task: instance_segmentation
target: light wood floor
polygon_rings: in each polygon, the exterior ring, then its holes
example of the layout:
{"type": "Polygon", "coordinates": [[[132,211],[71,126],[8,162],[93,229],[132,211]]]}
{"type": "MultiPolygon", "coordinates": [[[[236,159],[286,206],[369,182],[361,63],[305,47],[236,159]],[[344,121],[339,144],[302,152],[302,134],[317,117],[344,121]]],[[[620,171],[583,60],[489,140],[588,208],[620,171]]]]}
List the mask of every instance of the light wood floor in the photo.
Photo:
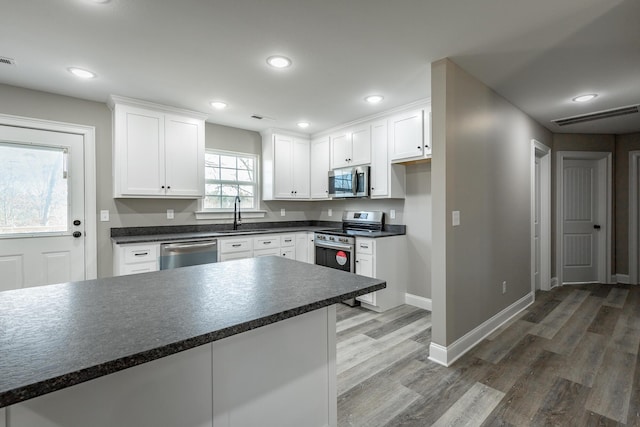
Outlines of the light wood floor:
{"type": "Polygon", "coordinates": [[[404,305],[381,314],[339,304],[337,314],[338,426],[466,426],[640,426],[640,287],[624,285],[582,285],[564,287],[536,294],[536,302],[525,311],[495,332],[448,369],[428,360],[431,326],[430,312],[404,305]]]}

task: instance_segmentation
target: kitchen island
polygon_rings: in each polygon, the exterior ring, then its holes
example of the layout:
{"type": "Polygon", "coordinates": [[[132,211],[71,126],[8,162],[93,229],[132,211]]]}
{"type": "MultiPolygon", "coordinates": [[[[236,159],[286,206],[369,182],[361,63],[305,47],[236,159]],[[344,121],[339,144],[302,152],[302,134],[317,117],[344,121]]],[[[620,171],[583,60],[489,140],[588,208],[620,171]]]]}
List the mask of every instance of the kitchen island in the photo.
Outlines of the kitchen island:
{"type": "Polygon", "coordinates": [[[39,426],[243,426],[260,425],[323,426],[336,424],[335,323],[335,302],[385,288],[383,281],[277,257],[265,257],[141,274],[31,288],[0,293],[0,409],[0,426],[22,427],[39,426]]]}

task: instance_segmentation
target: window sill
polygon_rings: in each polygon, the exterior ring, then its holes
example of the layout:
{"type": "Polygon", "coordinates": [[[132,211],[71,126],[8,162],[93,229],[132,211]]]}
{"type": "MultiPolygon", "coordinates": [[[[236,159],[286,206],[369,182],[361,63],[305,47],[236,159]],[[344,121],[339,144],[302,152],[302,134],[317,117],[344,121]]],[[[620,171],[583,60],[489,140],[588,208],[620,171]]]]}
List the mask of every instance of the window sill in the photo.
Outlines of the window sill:
{"type": "MultiPolygon", "coordinates": [[[[195,211],[196,219],[200,220],[217,219],[234,219],[234,211],[195,211]]],[[[267,211],[255,210],[250,211],[241,211],[241,215],[242,219],[263,218],[266,216],[267,211]]]]}

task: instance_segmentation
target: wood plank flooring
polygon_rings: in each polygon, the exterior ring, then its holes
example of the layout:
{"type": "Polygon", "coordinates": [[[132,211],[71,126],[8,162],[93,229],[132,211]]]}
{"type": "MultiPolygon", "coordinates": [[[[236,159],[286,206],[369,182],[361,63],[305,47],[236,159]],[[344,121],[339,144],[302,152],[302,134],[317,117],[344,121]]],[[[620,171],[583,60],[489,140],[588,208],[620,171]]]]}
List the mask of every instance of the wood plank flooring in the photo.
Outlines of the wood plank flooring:
{"type": "Polygon", "coordinates": [[[560,287],[548,292],[538,292],[534,304],[497,330],[448,369],[428,360],[431,331],[431,312],[404,305],[381,314],[340,304],[337,311],[338,422],[339,426],[551,426],[640,426],[640,286],[592,284],[560,287]]]}

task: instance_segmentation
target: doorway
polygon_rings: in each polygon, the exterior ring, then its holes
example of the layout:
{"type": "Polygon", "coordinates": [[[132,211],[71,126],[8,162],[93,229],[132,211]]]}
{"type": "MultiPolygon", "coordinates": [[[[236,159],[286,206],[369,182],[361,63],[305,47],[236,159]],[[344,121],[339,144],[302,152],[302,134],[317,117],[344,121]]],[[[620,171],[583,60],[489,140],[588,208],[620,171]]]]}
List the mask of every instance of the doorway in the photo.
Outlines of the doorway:
{"type": "Polygon", "coordinates": [[[612,177],[612,152],[558,152],[556,170],[557,185],[556,192],[556,223],[557,227],[556,256],[558,280],[559,284],[576,283],[611,283],[611,279],[612,177]]]}
{"type": "Polygon", "coordinates": [[[550,290],[551,286],[551,162],[551,149],[538,141],[532,139],[531,143],[532,155],[532,170],[531,174],[532,184],[531,216],[532,220],[531,268],[532,274],[531,282],[532,292],[539,290],[550,290]]]}
{"type": "Polygon", "coordinates": [[[0,115],[0,159],[1,164],[0,179],[2,194],[0,202],[0,275],[3,279],[0,285],[0,291],[56,283],[96,278],[96,229],[94,129],[88,127],[0,115]]]}
{"type": "MultiPolygon", "coordinates": [[[[639,250],[640,242],[640,151],[631,151],[629,154],[629,200],[628,210],[629,214],[628,235],[629,242],[628,245],[628,283],[633,284],[640,284],[640,278],[639,250]]],[[[627,282],[618,275],[617,281],[623,283],[627,282]]]]}

